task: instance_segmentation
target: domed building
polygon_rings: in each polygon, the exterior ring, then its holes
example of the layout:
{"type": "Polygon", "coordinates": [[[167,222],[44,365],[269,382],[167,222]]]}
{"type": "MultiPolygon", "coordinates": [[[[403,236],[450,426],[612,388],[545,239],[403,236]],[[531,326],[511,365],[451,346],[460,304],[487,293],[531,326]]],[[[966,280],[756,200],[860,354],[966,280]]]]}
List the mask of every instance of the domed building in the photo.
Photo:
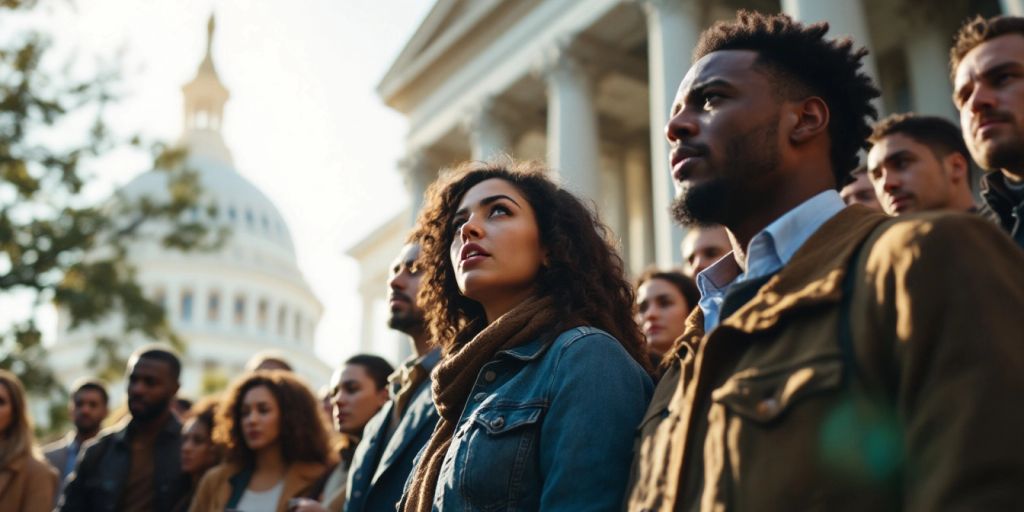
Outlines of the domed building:
{"type": "MultiPolygon", "coordinates": [[[[180,144],[188,149],[186,165],[198,173],[203,193],[202,206],[188,213],[214,229],[225,227],[230,231],[223,245],[216,250],[184,252],[163,247],[158,237],[137,243],[129,253],[140,283],[147,295],[163,305],[170,325],[188,343],[183,358],[182,386],[178,396],[193,398],[236,377],[255,353],[272,350],[285,358],[297,372],[314,387],[327,382],[331,369],[313,353],[314,333],[323,309],[298,267],[289,228],[273,203],[234,167],[232,156],[221,135],[224,106],[230,94],[218,77],[211,55],[214,22],[211,16],[206,53],[194,79],[183,86],[185,118],[180,144]]],[[[97,337],[104,335],[136,345],[147,340],[135,333],[126,339],[117,317],[102,324],[69,329],[70,320],[66,312],[58,312],[58,338],[51,350],[51,365],[65,385],[96,372],[85,364],[93,354],[97,337]]],[[[122,188],[117,194],[130,201],[149,196],[157,200],[167,197],[166,173],[153,170],[141,174],[122,188]]],[[[122,385],[112,385],[112,404],[117,405],[125,392],[122,385]]]]}

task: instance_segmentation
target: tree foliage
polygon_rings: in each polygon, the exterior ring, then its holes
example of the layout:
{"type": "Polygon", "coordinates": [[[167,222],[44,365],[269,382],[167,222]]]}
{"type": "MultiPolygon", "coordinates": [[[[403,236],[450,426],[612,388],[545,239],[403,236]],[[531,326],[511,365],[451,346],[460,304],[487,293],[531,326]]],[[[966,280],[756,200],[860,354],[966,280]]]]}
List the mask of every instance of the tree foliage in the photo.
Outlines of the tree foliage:
{"type": "MultiPolygon", "coordinates": [[[[101,155],[125,144],[143,145],[136,136],[126,141],[112,134],[104,120],[105,108],[116,99],[111,91],[118,78],[116,71],[103,71],[87,80],[76,80],[43,66],[51,40],[39,32],[29,31],[0,44],[0,296],[29,298],[32,312],[0,334],[0,368],[10,369],[20,376],[28,389],[36,393],[51,392],[60,387],[46,363],[46,352],[34,311],[51,303],[67,312],[71,328],[100,322],[117,312],[123,319],[123,334],[134,332],[181,347],[181,341],[170,328],[161,306],[144,295],[128,256],[132,245],[148,237],[157,237],[164,246],[184,250],[216,247],[223,239],[223,232],[211,232],[193,213],[202,199],[198,175],[184,165],[183,151],[152,144],[154,168],[165,174],[168,188],[165,198],[120,198],[100,204],[90,204],[82,195],[90,177],[90,167],[101,155]],[[93,119],[79,141],[43,142],[48,131],[85,111],[93,119]]],[[[90,363],[97,367],[97,374],[110,378],[123,369],[123,337],[98,339],[96,352],[90,363]]],[[[0,13],[35,8],[36,0],[0,0],[0,13]]]]}

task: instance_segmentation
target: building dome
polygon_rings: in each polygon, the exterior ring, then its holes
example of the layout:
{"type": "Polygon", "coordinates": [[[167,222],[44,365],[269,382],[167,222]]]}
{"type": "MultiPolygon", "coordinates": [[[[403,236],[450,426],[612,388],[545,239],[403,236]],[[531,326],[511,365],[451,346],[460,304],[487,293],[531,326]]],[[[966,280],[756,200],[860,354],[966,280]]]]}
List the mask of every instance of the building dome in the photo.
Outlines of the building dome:
{"type": "MultiPolygon", "coordinates": [[[[215,230],[225,227],[228,234],[223,244],[214,250],[179,251],[162,246],[159,236],[150,236],[133,243],[129,258],[136,269],[136,278],[147,295],[163,305],[170,325],[188,343],[183,357],[182,396],[195,397],[242,372],[245,363],[256,353],[270,350],[285,358],[313,387],[326,383],[331,369],[314,355],[313,337],[323,309],[298,267],[293,242],[286,222],[270,199],[238,171],[220,133],[223,107],[230,95],[217,76],[210,52],[214,25],[211,17],[206,55],[194,79],[184,86],[185,126],[179,145],[187,151],[185,166],[198,174],[202,195],[198,206],[185,214],[215,230]]],[[[58,339],[51,351],[51,365],[66,385],[95,371],[82,364],[92,354],[97,336],[105,335],[124,340],[122,323],[117,317],[99,325],[70,329],[66,312],[58,312],[58,339]]],[[[167,172],[152,169],[137,176],[118,191],[114,201],[135,201],[147,197],[160,203],[168,200],[167,172]]],[[[147,231],[149,235],[159,235],[163,227],[154,223],[147,231]]],[[[111,388],[112,400],[123,395],[123,386],[111,388]]],[[[135,345],[147,340],[135,334],[125,342],[135,345]]]]}

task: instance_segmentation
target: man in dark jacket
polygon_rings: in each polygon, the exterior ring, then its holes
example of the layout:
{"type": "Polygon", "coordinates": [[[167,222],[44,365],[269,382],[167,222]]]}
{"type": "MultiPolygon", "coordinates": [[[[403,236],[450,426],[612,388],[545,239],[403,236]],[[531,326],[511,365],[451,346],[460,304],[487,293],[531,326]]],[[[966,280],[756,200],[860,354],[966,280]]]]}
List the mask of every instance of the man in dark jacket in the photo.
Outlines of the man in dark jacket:
{"type": "Polygon", "coordinates": [[[951,66],[954,85],[954,101],[959,110],[963,137],[975,161],[988,172],[982,180],[982,196],[985,202],[987,215],[1002,226],[1020,247],[1024,247],[1024,17],[997,17],[986,20],[978,17],[965,24],[957,34],[951,54],[951,66]]]}
{"type": "Polygon", "coordinates": [[[391,376],[392,398],[365,427],[363,440],[357,448],[349,474],[346,507],[347,512],[371,512],[395,509],[417,454],[430,438],[438,418],[433,402],[429,375],[440,358],[439,349],[431,347],[422,311],[416,303],[422,273],[417,264],[420,249],[417,243],[408,243],[402,250],[391,269],[389,283],[390,327],[410,335],[416,353],[391,376]]]}
{"type": "Polygon", "coordinates": [[[59,508],[61,512],[140,511],[168,512],[187,490],[180,469],[181,425],[170,410],[179,385],[180,362],[176,355],[165,349],[152,346],[140,348],[128,361],[128,407],[132,417],[127,425],[109,431],[87,446],[67,484],[59,508]]]}

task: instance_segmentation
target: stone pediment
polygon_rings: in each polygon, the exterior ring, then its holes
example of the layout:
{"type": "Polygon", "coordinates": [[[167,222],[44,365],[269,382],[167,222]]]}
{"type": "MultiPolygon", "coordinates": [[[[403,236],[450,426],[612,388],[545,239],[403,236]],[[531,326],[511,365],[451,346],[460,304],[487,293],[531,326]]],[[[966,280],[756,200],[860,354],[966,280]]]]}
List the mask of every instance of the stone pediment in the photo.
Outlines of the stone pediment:
{"type": "Polygon", "coordinates": [[[397,57],[378,85],[378,91],[385,99],[406,84],[415,73],[429,62],[441,55],[475,27],[483,18],[501,4],[501,0],[438,0],[397,57]]]}

